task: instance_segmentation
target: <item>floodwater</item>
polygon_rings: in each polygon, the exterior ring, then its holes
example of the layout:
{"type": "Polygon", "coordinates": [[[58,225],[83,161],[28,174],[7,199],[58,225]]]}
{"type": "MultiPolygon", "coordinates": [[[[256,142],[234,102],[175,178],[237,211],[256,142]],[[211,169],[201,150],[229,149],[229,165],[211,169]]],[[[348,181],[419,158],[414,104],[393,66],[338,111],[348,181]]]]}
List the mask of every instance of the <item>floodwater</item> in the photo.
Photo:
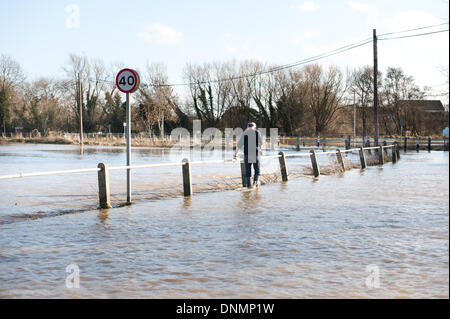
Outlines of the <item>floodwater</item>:
{"type": "MultiPolygon", "coordinates": [[[[239,189],[239,168],[235,163],[215,165],[193,166],[194,196],[188,199],[181,197],[181,167],[133,170],[135,205],[119,206],[125,200],[124,171],[111,171],[112,202],[118,207],[108,210],[97,210],[96,173],[25,178],[12,180],[0,180],[0,298],[323,298],[449,298],[449,152],[408,152],[395,164],[389,163],[364,170],[354,169],[341,174],[322,176],[317,180],[304,176],[292,178],[286,184],[273,180],[253,191],[239,189]],[[79,288],[66,288],[66,278],[71,274],[65,270],[70,264],[79,268],[79,288]],[[204,187],[211,181],[228,185],[225,191],[204,187]]],[[[74,146],[46,145],[9,145],[0,147],[0,175],[40,171],[96,167],[100,161],[112,166],[124,165],[124,148],[89,147],[81,157],[74,146]]],[[[185,154],[177,153],[170,155],[168,150],[134,149],[134,164],[181,161],[185,154]]],[[[263,164],[264,173],[269,176],[279,170],[278,159],[272,159],[263,164]]],[[[288,158],[289,171],[308,163],[288,158]]]]}

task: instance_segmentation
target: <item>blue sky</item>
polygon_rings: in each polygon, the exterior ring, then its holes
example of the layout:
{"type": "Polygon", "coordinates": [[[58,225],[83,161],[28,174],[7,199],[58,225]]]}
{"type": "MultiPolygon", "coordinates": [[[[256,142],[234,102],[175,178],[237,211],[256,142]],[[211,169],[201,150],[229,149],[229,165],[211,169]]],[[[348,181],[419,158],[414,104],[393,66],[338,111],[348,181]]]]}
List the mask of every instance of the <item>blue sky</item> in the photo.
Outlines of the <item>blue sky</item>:
{"type": "MultiPolygon", "coordinates": [[[[213,1],[194,0],[188,1],[48,1],[2,0],[0,4],[0,54],[8,54],[20,62],[31,80],[42,76],[63,76],[62,68],[67,62],[70,53],[83,54],[104,60],[106,64],[120,61],[129,67],[143,69],[147,63],[162,62],[168,67],[170,82],[180,82],[183,68],[187,62],[205,62],[252,58],[266,62],[284,64],[294,62],[371,36],[373,28],[377,28],[378,33],[390,32],[440,23],[448,21],[448,1],[439,0],[425,1],[370,1],[366,0],[310,1],[283,0],[213,1]],[[79,26],[73,24],[73,12],[74,4],[79,10],[79,26]]],[[[406,72],[414,76],[419,84],[438,87],[446,80],[438,70],[439,66],[448,64],[448,32],[433,36],[389,41],[379,41],[380,70],[389,65],[403,67],[406,72]]],[[[325,64],[336,64],[343,68],[372,63],[372,47],[368,45],[321,61],[325,64]]]]}

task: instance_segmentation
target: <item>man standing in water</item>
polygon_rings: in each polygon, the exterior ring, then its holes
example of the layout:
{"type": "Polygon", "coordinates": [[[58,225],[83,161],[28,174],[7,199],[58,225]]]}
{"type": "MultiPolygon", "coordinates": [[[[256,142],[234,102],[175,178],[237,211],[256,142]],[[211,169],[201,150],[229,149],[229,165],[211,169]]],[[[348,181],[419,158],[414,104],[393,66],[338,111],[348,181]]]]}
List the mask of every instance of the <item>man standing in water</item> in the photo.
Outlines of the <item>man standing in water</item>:
{"type": "Polygon", "coordinates": [[[236,159],[240,149],[244,148],[244,156],[246,184],[247,188],[252,188],[251,181],[251,169],[253,164],[254,172],[254,181],[253,186],[258,188],[260,184],[259,180],[260,172],[260,155],[262,154],[261,150],[263,142],[263,138],[260,132],[258,131],[255,123],[251,122],[241,136],[236,146],[236,150],[235,154],[234,159],[236,159]]]}

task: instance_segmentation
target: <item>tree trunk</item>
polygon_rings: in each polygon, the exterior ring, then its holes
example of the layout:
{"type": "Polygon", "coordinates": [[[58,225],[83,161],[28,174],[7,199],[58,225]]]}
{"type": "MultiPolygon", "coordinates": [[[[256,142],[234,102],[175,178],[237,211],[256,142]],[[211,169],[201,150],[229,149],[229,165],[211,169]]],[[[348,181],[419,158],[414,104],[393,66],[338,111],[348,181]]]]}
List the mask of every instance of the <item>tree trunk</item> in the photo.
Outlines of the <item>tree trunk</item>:
{"type": "Polygon", "coordinates": [[[365,142],[365,139],[367,135],[367,127],[365,115],[363,115],[362,124],[363,124],[362,133],[363,139],[365,142]]]}

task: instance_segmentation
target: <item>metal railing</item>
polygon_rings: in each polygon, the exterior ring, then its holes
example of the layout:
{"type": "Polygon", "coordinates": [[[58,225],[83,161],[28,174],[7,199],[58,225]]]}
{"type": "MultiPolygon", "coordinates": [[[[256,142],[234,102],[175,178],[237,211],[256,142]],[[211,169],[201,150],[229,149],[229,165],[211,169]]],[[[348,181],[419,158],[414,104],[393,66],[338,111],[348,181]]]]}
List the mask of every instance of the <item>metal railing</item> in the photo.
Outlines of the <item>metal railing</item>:
{"type": "MultiPolygon", "coordinates": [[[[195,165],[219,163],[233,163],[240,162],[242,182],[242,186],[246,187],[245,166],[243,160],[221,160],[199,161],[190,161],[184,158],[182,162],[174,163],[164,163],[124,166],[117,166],[109,167],[104,163],[99,163],[97,168],[77,169],[41,172],[27,173],[22,173],[0,176],[0,180],[14,179],[19,178],[42,176],[98,172],[98,178],[99,198],[100,208],[111,208],[109,185],[109,171],[116,170],[138,169],[149,168],[164,167],[181,166],[183,175],[183,188],[184,196],[192,196],[192,190],[191,165],[195,165]]],[[[310,157],[313,170],[313,174],[315,178],[320,177],[320,168],[317,159],[317,155],[326,155],[335,154],[338,162],[345,172],[345,164],[342,157],[342,153],[359,152],[361,165],[362,170],[367,168],[367,164],[364,151],[378,150],[379,156],[379,165],[384,165],[384,154],[387,149],[391,149],[392,159],[393,163],[397,162],[400,156],[398,143],[395,144],[375,147],[366,147],[354,148],[343,150],[338,149],[330,151],[318,152],[312,150],[308,153],[297,153],[287,154],[280,152],[276,155],[271,155],[261,156],[262,159],[278,158],[280,163],[280,172],[283,181],[287,182],[289,177],[287,167],[286,158],[303,157],[310,157]]]]}

